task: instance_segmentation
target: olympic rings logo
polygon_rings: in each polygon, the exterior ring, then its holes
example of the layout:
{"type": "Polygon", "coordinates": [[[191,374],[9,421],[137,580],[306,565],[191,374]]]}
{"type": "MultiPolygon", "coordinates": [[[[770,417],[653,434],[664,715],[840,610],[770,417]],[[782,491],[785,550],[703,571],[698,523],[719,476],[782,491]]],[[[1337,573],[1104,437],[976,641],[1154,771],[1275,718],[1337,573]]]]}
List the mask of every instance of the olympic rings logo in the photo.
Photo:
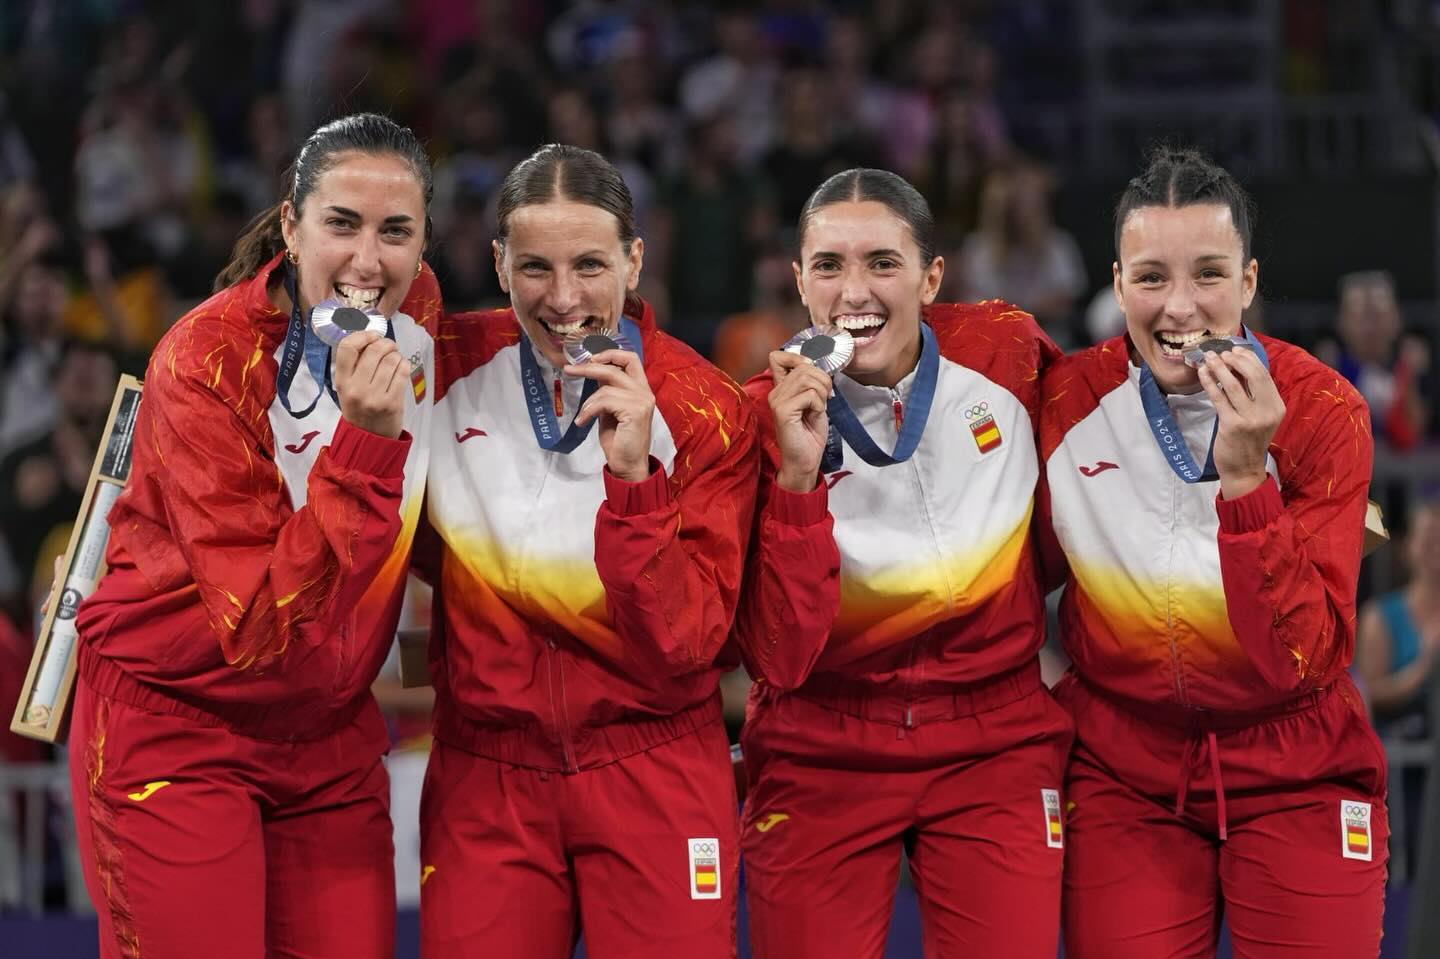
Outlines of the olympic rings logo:
{"type": "Polygon", "coordinates": [[[712,856],[716,854],[716,844],[705,842],[692,843],[692,852],[698,855],[712,856]]]}
{"type": "Polygon", "coordinates": [[[1370,811],[1366,806],[1353,804],[1347,804],[1345,807],[1345,814],[1348,817],[1361,818],[1367,818],[1370,811]]]}
{"type": "Polygon", "coordinates": [[[989,409],[988,401],[982,401],[965,411],[965,418],[968,420],[982,416],[988,413],[989,409]]]}

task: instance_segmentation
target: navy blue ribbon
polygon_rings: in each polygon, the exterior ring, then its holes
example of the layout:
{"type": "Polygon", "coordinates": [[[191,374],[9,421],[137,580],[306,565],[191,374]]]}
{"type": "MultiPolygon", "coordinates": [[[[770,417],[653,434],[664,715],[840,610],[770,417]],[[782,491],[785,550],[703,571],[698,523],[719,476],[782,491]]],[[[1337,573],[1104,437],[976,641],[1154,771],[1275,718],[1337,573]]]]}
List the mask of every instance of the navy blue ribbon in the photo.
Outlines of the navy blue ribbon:
{"type": "MultiPolygon", "coordinates": [[[[1212,431],[1203,470],[1196,462],[1167,402],[1148,365],[1140,361],[1139,385],[1143,408],[1159,449],[1174,472],[1184,483],[1211,482],[1220,479],[1213,460],[1214,441],[1218,430],[1218,412],[1212,431]]],[[[1264,368],[1269,369],[1267,352],[1249,330],[1242,327],[1242,334],[1253,349],[1264,368]]]]}
{"type": "Polygon", "coordinates": [[[921,349],[915,377],[894,450],[887,454],[872,439],[837,387],[826,405],[830,427],[820,471],[827,473],[835,471],[843,465],[843,445],[848,445],[869,465],[881,467],[902,463],[912,457],[919,445],[933,402],[938,377],[939,363],[938,345],[933,332],[925,322],[920,323],[921,349]]]}
{"type": "MultiPolygon", "coordinates": [[[[296,419],[302,419],[314,411],[322,395],[327,392],[338,407],[339,401],[332,382],[333,350],[310,329],[310,325],[302,316],[294,267],[287,262],[284,267],[284,288],[291,301],[291,316],[277,375],[277,392],[283,407],[296,419]],[[323,385],[315,398],[304,410],[297,412],[291,406],[289,392],[302,359],[306,364],[316,382],[323,385]]],[[[387,318],[386,338],[395,340],[393,322],[387,318]]]]}
{"type": "MultiPolygon", "coordinates": [[[[550,390],[542,380],[542,374],[531,343],[522,327],[520,335],[520,357],[522,386],[534,433],[539,446],[546,451],[568,454],[584,441],[595,422],[593,418],[582,427],[574,422],[562,433],[554,409],[550,390]]],[[[643,348],[639,327],[626,317],[619,322],[620,333],[643,363],[643,348]]],[[[600,386],[596,380],[586,379],[580,398],[580,408],[600,386]]]]}

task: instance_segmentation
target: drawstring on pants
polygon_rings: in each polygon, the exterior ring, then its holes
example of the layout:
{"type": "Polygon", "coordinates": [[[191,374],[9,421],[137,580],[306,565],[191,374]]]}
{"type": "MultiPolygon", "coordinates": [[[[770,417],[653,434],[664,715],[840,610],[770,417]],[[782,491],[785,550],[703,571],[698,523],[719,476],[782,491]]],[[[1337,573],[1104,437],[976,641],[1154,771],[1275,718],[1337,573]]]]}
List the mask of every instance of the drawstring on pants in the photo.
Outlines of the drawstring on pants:
{"type": "Polygon", "coordinates": [[[1202,761],[1201,752],[1208,752],[1217,805],[1218,833],[1220,841],[1226,841],[1228,837],[1225,793],[1222,781],[1217,736],[1213,730],[1204,732],[1204,738],[1197,732],[1188,737],[1181,762],[1181,774],[1177,789],[1175,815],[1182,815],[1190,781],[1196,766],[1202,761]]]}

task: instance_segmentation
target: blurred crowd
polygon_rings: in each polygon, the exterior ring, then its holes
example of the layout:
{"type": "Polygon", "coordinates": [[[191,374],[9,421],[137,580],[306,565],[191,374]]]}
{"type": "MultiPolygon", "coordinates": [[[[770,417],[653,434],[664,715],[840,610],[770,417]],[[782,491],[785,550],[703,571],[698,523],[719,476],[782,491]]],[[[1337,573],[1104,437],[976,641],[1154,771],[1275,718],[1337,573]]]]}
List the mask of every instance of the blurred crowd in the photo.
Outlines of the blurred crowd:
{"type": "MultiPolygon", "coordinates": [[[[1005,298],[1030,311],[1067,350],[1123,330],[1106,275],[1088,275],[1077,240],[1056,222],[1054,192],[1068,171],[1036,119],[1039,107],[1082,109],[1080,4],[1059,0],[771,0],[753,3],[563,0],[237,0],[209,5],[170,0],[10,0],[0,5],[0,703],[7,718],[28,658],[36,611],[71,532],[119,372],[141,373],[149,350],[172,321],[206,296],[248,219],[280,198],[281,177],[299,142],[324,119],[359,110],[380,110],[417,129],[435,161],[434,233],[429,253],[450,309],[501,304],[490,251],[497,186],[513,163],[543,141],[562,141],[596,149],[617,162],[634,194],[647,252],[641,290],[671,329],[739,380],[763,368],[765,355],[805,323],[792,276],[793,226],[804,199],[827,175],[855,165],[884,166],[912,180],[934,207],[947,263],[942,299],[1005,298]]],[[[1403,293],[1377,262],[1337,280],[1333,334],[1315,347],[1370,402],[1378,441],[1393,451],[1422,450],[1435,431],[1436,383],[1427,331],[1406,324],[1403,293]]],[[[1378,706],[1405,716],[1440,649],[1440,569],[1440,523],[1420,508],[1407,558],[1419,583],[1408,602],[1417,641],[1404,640],[1383,604],[1362,623],[1362,662],[1378,706]]],[[[1365,3],[1281,3],[1288,40],[1284,82],[1305,89],[1347,81],[1324,72],[1346,62],[1347,18],[1365,3]]],[[[1111,6],[1164,9],[1165,0],[1111,0],[1111,6]]],[[[18,740],[0,748],[0,760],[34,754],[18,740]]]]}

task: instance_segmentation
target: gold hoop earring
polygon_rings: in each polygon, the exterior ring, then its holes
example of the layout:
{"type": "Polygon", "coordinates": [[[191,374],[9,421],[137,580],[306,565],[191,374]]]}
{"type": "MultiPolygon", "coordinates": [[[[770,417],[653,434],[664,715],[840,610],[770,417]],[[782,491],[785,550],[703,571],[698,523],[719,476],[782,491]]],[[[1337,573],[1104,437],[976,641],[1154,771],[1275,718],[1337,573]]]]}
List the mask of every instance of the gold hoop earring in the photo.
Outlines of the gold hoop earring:
{"type": "Polygon", "coordinates": [[[293,265],[298,265],[299,256],[293,249],[287,249],[285,255],[287,260],[293,265]]]}
{"type": "Polygon", "coordinates": [[[418,278],[422,274],[423,270],[423,260],[417,261],[417,265],[415,275],[418,278]]]}

